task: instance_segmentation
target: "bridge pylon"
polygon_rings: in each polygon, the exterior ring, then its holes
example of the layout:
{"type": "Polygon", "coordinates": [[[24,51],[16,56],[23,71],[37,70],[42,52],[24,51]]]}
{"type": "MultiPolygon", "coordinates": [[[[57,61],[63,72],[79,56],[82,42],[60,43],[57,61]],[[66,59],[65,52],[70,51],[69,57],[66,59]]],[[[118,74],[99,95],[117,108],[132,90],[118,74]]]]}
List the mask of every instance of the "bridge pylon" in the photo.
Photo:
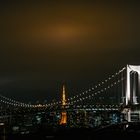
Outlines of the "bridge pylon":
{"type": "Polygon", "coordinates": [[[137,120],[140,120],[140,65],[127,65],[126,68],[126,83],[125,98],[124,96],[125,100],[124,105],[125,105],[123,111],[122,111],[125,115],[125,119],[129,122],[137,120]]]}

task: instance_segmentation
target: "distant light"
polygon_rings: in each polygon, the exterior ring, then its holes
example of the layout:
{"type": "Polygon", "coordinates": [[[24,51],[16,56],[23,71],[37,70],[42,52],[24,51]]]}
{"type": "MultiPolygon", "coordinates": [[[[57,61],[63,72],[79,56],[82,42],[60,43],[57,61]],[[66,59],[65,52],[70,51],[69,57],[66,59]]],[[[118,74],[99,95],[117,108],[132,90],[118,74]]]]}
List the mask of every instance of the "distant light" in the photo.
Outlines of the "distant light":
{"type": "Polygon", "coordinates": [[[5,123],[0,123],[0,126],[3,126],[4,124],[5,123]]]}

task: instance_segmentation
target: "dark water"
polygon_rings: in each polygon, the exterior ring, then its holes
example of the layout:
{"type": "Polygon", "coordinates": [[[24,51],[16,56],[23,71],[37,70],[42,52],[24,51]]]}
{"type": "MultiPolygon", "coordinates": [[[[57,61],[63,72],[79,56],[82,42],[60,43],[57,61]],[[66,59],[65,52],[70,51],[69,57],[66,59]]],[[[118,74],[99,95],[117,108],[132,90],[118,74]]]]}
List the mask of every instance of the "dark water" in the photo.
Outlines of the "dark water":
{"type": "Polygon", "coordinates": [[[41,128],[36,131],[35,133],[23,134],[15,134],[7,135],[5,140],[51,140],[56,139],[65,140],[69,139],[73,140],[76,139],[78,140],[83,139],[87,140],[104,139],[104,140],[111,139],[125,139],[130,138],[133,140],[133,138],[135,138],[140,137],[140,124],[139,122],[137,123],[132,123],[127,126],[127,129],[126,126],[124,124],[120,124],[107,126],[103,128],[66,128],[45,129],[41,128]]]}

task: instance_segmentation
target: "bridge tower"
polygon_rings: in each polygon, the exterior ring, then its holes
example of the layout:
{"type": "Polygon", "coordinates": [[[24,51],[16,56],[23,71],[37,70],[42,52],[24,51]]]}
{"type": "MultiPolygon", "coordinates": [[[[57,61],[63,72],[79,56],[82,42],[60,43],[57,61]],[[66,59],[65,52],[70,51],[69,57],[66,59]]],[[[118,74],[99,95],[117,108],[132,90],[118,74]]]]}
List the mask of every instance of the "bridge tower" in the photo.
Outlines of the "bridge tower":
{"type": "Polygon", "coordinates": [[[125,101],[125,105],[134,105],[139,104],[139,97],[140,97],[139,93],[140,87],[139,88],[140,84],[140,66],[131,65],[127,65],[126,70],[127,74],[125,75],[127,76],[126,79],[126,86],[125,101]]]}
{"type": "Polygon", "coordinates": [[[125,96],[125,100],[124,105],[126,106],[123,111],[126,115],[126,120],[129,122],[133,121],[132,118],[135,118],[136,119],[134,116],[135,115],[136,117],[136,113],[138,115],[137,120],[140,120],[140,102],[139,104],[140,100],[140,66],[134,65],[127,65],[126,68],[126,85],[125,96]]]}
{"type": "Polygon", "coordinates": [[[62,102],[61,107],[62,105],[62,109],[61,116],[60,125],[66,125],[67,121],[67,114],[65,110],[66,104],[66,96],[65,85],[63,85],[62,97],[62,101],[60,102],[62,102]]]}

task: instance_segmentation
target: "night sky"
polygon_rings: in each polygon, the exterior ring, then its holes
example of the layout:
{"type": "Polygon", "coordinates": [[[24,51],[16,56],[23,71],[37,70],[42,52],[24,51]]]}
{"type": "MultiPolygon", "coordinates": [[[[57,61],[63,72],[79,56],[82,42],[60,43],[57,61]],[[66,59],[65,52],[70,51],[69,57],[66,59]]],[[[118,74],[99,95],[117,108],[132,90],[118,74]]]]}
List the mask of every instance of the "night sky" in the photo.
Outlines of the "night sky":
{"type": "Polygon", "coordinates": [[[98,2],[86,0],[81,1],[77,0],[46,0],[46,2],[39,1],[29,2],[25,2],[19,1],[15,2],[4,2],[4,0],[0,2],[0,94],[20,101],[29,102],[29,101],[34,102],[38,100],[40,102],[45,100],[49,102],[50,100],[58,98],[61,94],[60,91],[64,82],[66,86],[68,96],[78,94],[108,77],[109,75],[113,74],[124,67],[128,64],[135,64],[140,65],[140,4],[133,1],[122,2],[118,0],[114,0],[113,2],[98,2]]]}

